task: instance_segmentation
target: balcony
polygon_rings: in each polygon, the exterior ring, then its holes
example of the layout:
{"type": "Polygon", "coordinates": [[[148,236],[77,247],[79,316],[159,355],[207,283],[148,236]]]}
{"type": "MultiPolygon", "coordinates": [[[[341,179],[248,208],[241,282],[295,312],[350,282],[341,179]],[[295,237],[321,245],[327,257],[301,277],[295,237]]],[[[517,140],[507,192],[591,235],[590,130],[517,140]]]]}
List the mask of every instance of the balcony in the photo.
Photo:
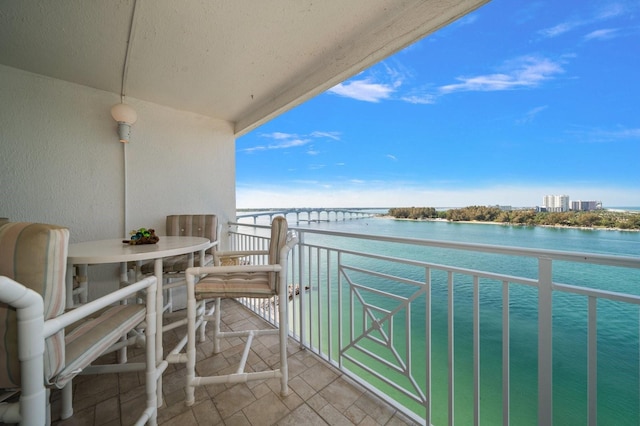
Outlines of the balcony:
{"type": "MultiPolygon", "coordinates": [[[[418,423],[425,424],[553,424],[593,424],[614,418],[617,425],[639,423],[639,350],[640,258],[629,257],[342,233],[309,228],[298,228],[300,242],[292,254],[290,276],[292,295],[290,306],[290,335],[304,347],[418,423]]],[[[236,223],[231,233],[235,249],[259,249],[266,246],[263,227],[236,223]]],[[[272,323],[276,319],[274,306],[247,302],[247,306],[272,323]]]]}
{"type": "MultiPolygon", "coordinates": [[[[284,400],[277,396],[278,385],[268,381],[230,386],[210,386],[197,389],[195,406],[183,406],[183,367],[174,367],[165,373],[165,406],[159,410],[159,424],[481,424],[602,424],[625,409],[624,418],[615,417],[616,424],[638,424],[639,349],[640,258],[352,234],[298,227],[300,242],[291,254],[289,280],[291,284],[289,333],[290,383],[293,393],[284,400]],[[515,259],[522,264],[522,274],[514,275],[508,263],[515,259]],[[592,283],[595,276],[604,278],[606,289],[592,283]],[[570,381],[569,391],[559,391],[559,384],[570,381]],[[473,253],[473,262],[466,261],[465,253],[473,253]]],[[[73,420],[54,424],[125,424],[128,411],[139,404],[127,398],[130,390],[142,384],[142,378],[121,376],[119,380],[96,389],[96,383],[78,380],[75,389],[77,413],[73,420]]],[[[241,329],[249,323],[276,324],[276,305],[268,302],[238,301],[226,300],[224,325],[231,329],[241,329]]],[[[229,230],[231,249],[266,249],[268,226],[231,223],[229,230]]],[[[198,369],[206,373],[228,367],[227,357],[211,357],[211,341],[199,345],[198,369]]],[[[274,362],[270,348],[278,344],[263,336],[248,359],[253,369],[274,362]]],[[[225,343],[241,350],[240,340],[225,343]]],[[[234,350],[224,356],[240,357],[234,350]]]]}
{"type": "MultiPolygon", "coordinates": [[[[412,424],[411,420],[311,352],[302,349],[299,343],[290,338],[289,361],[291,394],[285,399],[279,397],[279,379],[231,385],[214,385],[196,388],[196,403],[191,408],[184,405],[184,367],[172,364],[164,374],[164,391],[165,405],[158,411],[158,424],[182,426],[203,425],[272,425],[368,424],[372,425],[395,424],[412,424]]],[[[144,405],[144,393],[139,390],[144,387],[144,374],[134,372],[115,375],[79,376],[74,382],[74,417],[64,421],[54,421],[52,425],[131,425],[144,405]]],[[[199,354],[197,368],[207,374],[236,365],[245,344],[239,338],[223,339],[223,352],[216,357],[212,356],[213,346],[211,331],[209,326],[207,342],[198,344],[199,354]]],[[[269,324],[233,300],[223,300],[222,329],[237,330],[245,329],[250,322],[252,328],[269,328],[269,324]]],[[[257,371],[278,357],[278,336],[262,336],[255,338],[247,364],[247,371],[257,371]]],[[[173,347],[184,331],[184,327],[165,334],[165,347],[173,347]]],[[[52,414],[55,418],[58,408],[60,394],[57,390],[53,395],[52,414]]],[[[143,356],[141,349],[138,354],[129,354],[133,357],[143,356]]]]}

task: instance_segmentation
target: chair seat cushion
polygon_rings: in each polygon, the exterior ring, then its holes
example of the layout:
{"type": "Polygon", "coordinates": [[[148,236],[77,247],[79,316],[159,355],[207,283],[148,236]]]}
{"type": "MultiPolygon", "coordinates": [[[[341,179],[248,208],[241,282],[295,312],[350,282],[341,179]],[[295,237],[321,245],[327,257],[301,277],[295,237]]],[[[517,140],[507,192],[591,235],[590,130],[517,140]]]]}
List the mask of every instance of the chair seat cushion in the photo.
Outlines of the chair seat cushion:
{"type": "Polygon", "coordinates": [[[265,298],[271,297],[275,294],[270,285],[270,276],[274,272],[234,272],[236,273],[213,274],[209,274],[202,278],[195,286],[195,296],[197,300],[223,297],[242,297],[265,298]]]}
{"type": "MultiPolygon", "coordinates": [[[[163,273],[175,273],[184,272],[188,266],[188,254],[164,258],[163,261],[163,273]]],[[[205,261],[204,265],[200,265],[200,258],[199,254],[194,254],[194,266],[196,267],[209,265],[213,263],[213,255],[209,254],[205,254],[205,261]]],[[[154,273],[154,262],[142,264],[141,269],[142,274],[150,274],[154,273]]]]}
{"type": "Polygon", "coordinates": [[[68,328],[74,327],[71,331],[67,331],[65,338],[66,348],[64,369],[55,377],[55,386],[61,388],[80,371],[89,365],[96,358],[130,330],[145,319],[146,310],[144,305],[132,304],[128,305],[117,305],[106,309],[98,316],[75,324],[68,328]]]}

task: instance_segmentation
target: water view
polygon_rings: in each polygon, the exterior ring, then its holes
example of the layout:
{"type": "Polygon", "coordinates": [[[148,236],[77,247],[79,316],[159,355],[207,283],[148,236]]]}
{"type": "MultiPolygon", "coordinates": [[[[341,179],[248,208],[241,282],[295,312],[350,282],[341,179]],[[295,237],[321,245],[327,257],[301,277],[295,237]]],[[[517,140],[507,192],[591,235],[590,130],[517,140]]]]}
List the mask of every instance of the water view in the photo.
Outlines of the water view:
{"type": "MultiPolygon", "coordinates": [[[[640,257],[640,232],[634,232],[456,223],[437,221],[411,221],[375,218],[295,225],[295,217],[289,217],[290,224],[305,229],[322,229],[341,232],[494,245],[640,257]]],[[[637,306],[600,300],[598,304],[598,424],[635,425],[640,424],[639,357],[639,312],[637,306]]],[[[587,412],[587,297],[556,292],[553,301],[553,352],[553,401],[554,423],[561,425],[586,425],[587,412]]],[[[510,285],[511,423],[519,425],[537,424],[537,290],[524,286],[510,285]]],[[[412,259],[534,278],[537,274],[537,264],[528,258],[436,249],[314,235],[309,243],[412,259]]],[[[501,308],[502,302],[500,284],[482,286],[480,299],[481,358],[481,421],[485,424],[500,424],[502,420],[501,308]]],[[[473,421],[472,283],[461,280],[455,288],[455,393],[456,397],[455,424],[469,424],[473,421]]],[[[434,274],[432,284],[432,396],[433,424],[447,424],[447,373],[447,276],[434,274]]],[[[584,264],[554,264],[553,281],[630,294],[640,295],[640,271],[584,264]]],[[[424,359],[424,342],[413,340],[412,345],[414,363],[424,359]]],[[[407,266],[405,271],[391,270],[387,272],[421,280],[419,271],[413,271],[407,266]]],[[[416,336],[424,335],[424,321],[411,324],[416,336]]],[[[403,337],[404,331],[395,329],[394,334],[403,337]]],[[[417,310],[421,306],[418,301],[411,308],[417,310]]],[[[401,293],[405,290],[398,287],[392,290],[401,293]]],[[[418,384],[425,378],[417,376],[418,384]]]]}

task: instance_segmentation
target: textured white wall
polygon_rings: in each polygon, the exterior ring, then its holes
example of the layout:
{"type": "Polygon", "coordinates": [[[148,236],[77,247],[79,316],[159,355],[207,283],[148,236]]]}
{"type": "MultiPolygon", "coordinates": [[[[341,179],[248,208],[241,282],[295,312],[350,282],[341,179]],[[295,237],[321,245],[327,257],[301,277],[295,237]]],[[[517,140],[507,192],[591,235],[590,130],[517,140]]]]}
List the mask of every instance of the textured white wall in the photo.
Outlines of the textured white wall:
{"type": "Polygon", "coordinates": [[[165,218],[167,214],[210,213],[218,214],[223,223],[235,217],[235,141],[231,123],[129,98],[125,100],[138,112],[138,120],[132,129],[131,142],[126,146],[128,199],[126,216],[124,210],[125,189],[123,144],[117,140],[116,124],[110,116],[110,107],[121,100],[119,95],[29,73],[0,65],[0,217],[7,217],[14,221],[31,221],[65,225],[71,230],[71,242],[124,237],[125,228],[155,227],[160,235],[164,234],[165,218]]]}

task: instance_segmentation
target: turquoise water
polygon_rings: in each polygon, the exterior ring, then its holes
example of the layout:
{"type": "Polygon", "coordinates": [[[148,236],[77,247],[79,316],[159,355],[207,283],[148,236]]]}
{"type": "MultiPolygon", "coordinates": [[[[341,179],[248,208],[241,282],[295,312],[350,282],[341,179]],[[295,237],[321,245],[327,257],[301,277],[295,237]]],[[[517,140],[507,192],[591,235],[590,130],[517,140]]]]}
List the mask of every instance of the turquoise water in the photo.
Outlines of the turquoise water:
{"type": "MultiPolygon", "coordinates": [[[[640,232],[602,231],[438,222],[419,222],[377,218],[299,225],[304,227],[345,232],[510,246],[631,256],[640,256],[640,232]]],[[[598,305],[598,424],[627,425],[640,425],[640,369],[638,325],[640,320],[638,308],[612,302],[600,301],[598,305]]],[[[554,301],[554,425],[586,425],[587,401],[586,353],[587,335],[587,300],[583,297],[556,293],[554,301]]],[[[510,290],[511,334],[510,346],[511,366],[511,425],[537,424],[537,294],[533,289],[512,285],[510,290]]],[[[515,257],[419,248],[324,237],[307,237],[306,241],[363,251],[531,277],[537,276],[536,261],[515,257]]],[[[481,420],[483,424],[501,424],[501,387],[502,375],[501,356],[502,326],[500,314],[502,306],[500,285],[481,289],[481,420]]],[[[455,424],[470,424],[473,420],[471,283],[456,283],[455,304],[456,349],[455,353],[456,373],[455,383],[456,393],[455,424]]],[[[446,277],[434,277],[432,325],[433,424],[447,424],[447,352],[446,277]]],[[[640,271],[587,265],[554,264],[554,281],[640,295],[640,271]]],[[[414,363],[424,359],[424,343],[414,339],[414,363]]],[[[412,330],[416,336],[424,335],[424,322],[412,322],[412,330]]],[[[389,269],[388,273],[412,277],[413,272],[389,269]]],[[[393,333],[400,339],[405,335],[400,323],[393,333]]],[[[413,304],[413,316],[419,317],[420,302],[413,304]]],[[[403,292],[400,287],[391,291],[403,292]]],[[[417,271],[414,279],[421,279],[417,271]]]]}

